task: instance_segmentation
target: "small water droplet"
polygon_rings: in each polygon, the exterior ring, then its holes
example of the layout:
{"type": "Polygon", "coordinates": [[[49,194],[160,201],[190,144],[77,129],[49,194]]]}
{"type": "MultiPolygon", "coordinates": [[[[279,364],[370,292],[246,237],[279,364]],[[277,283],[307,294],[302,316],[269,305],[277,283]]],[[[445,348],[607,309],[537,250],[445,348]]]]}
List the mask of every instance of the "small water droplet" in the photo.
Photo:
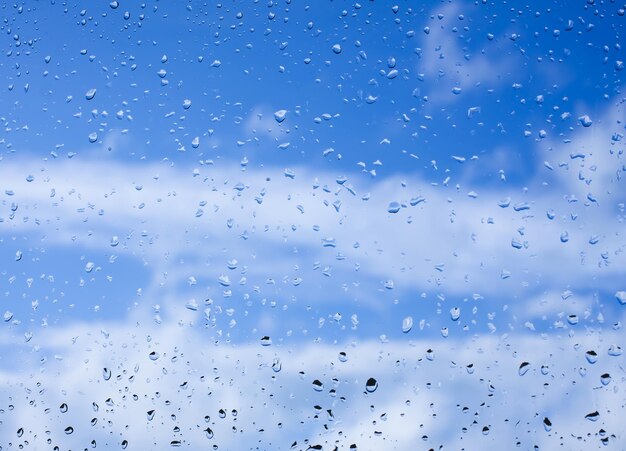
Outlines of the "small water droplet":
{"type": "Polygon", "coordinates": [[[103,368],[103,377],[105,381],[111,380],[110,379],[112,375],[111,370],[107,368],[103,368]]]}
{"type": "Polygon", "coordinates": [[[332,51],[336,54],[340,54],[342,50],[341,45],[339,44],[334,44],[332,47],[332,51]]]}
{"type": "Polygon", "coordinates": [[[66,413],[68,410],[68,405],[66,403],[62,403],[59,408],[60,412],[62,413],[66,413]]]}
{"type": "Polygon", "coordinates": [[[86,100],[91,100],[95,97],[96,93],[96,89],[94,88],[92,88],[88,90],[85,95],[86,100]]]}
{"type": "Polygon", "coordinates": [[[317,379],[312,382],[313,388],[314,390],[319,392],[323,391],[323,383],[317,379]]]}

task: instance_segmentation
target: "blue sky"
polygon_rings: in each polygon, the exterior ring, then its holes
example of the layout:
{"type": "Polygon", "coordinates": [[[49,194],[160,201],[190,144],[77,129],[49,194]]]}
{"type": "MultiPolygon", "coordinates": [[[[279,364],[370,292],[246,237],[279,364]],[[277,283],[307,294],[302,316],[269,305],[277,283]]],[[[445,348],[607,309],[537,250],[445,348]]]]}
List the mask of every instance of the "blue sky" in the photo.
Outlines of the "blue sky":
{"type": "Polygon", "coordinates": [[[416,439],[431,447],[498,447],[583,448],[609,445],[619,450],[625,440],[619,428],[623,360],[610,346],[620,346],[625,284],[624,187],[623,5],[592,0],[531,5],[483,2],[291,2],[106,2],[74,5],[48,1],[3,5],[0,69],[0,180],[1,312],[5,320],[0,332],[1,403],[0,446],[12,447],[26,440],[42,449],[48,437],[62,449],[86,446],[95,436],[108,447],[162,448],[174,440],[191,449],[206,445],[197,423],[210,411],[215,444],[224,449],[304,449],[319,442],[326,448],[414,449],[416,439]],[[125,394],[126,372],[136,371],[142,406],[115,398],[124,413],[101,433],[82,423],[92,403],[125,394]],[[172,355],[187,355],[187,372],[200,393],[207,377],[238,384],[242,389],[197,401],[181,389],[172,355]],[[427,410],[456,426],[456,401],[490,406],[469,431],[429,424],[427,410]],[[311,380],[325,380],[325,395],[336,377],[346,396],[324,395],[324,409],[335,410],[331,426],[305,414],[317,403],[311,380]],[[217,420],[221,405],[237,405],[242,432],[234,433],[217,420]],[[64,434],[66,417],[55,414],[62,401],[76,407],[75,433],[64,434]],[[374,435],[371,421],[386,409],[398,414],[395,424],[374,435]],[[171,393],[186,419],[176,422],[156,392],[171,393]],[[533,366],[525,378],[541,395],[517,388],[518,366],[525,360],[533,366]],[[501,418],[522,404],[518,420],[531,434],[520,432],[501,418]],[[144,404],[158,407],[162,432],[145,420],[144,404]],[[427,348],[445,356],[423,372],[421,361],[427,348]],[[362,392],[370,372],[383,381],[375,393],[362,392]],[[486,381],[499,381],[497,403],[484,389],[486,381]],[[259,406],[284,418],[265,425],[259,406]],[[112,368],[121,378],[102,381],[102,367],[112,368]],[[25,428],[19,419],[41,414],[41,422],[25,428]],[[584,356],[590,346],[602,357],[592,365],[584,356]],[[40,389],[37,413],[30,413],[29,399],[40,389]],[[346,349],[353,358],[341,367],[336,354],[346,349]],[[424,425],[409,433],[399,417],[424,425]],[[280,356],[283,369],[275,374],[270,365],[280,356]],[[543,375],[540,360],[558,371],[543,375]],[[601,414],[597,422],[584,419],[594,409],[601,414]],[[155,348],[164,357],[153,361],[146,357],[155,348]],[[446,388],[430,400],[432,384],[446,388]],[[608,386],[598,382],[605,372],[613,376],[608,386]],[[551,431],[541,422],[546,415],[554,420],[551,431]],[[579,400],[582,411],[559,399],[579,400]],[[464,367],[475,360],[474,373],[464,367]]]}

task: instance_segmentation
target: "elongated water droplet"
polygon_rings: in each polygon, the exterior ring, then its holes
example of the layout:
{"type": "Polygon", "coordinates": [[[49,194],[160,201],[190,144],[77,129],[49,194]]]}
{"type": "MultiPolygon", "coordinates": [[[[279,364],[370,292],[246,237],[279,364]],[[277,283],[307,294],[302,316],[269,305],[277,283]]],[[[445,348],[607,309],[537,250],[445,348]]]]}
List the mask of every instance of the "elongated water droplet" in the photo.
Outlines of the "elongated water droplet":
{"type": "Polygon", "coordinates": [[[412,329],[413,325],[413,318],[410,316],[408,316],[404,318],[402,322],[402,331],[403,333],[407,333],[412,329]]]}
{"type": "Polygon", "coordinates": [[[522,376],[526,374],[530,368],[530,363],[528,362],[522,362],[519,367],[518,372],[519,375],[522,376]]]}
{"type": "Polygon", "coordinates": [[[552,424],[549,418],[548,417],[544,417],[543,422],[544,428],[548,433],[552,428],[552,424]]]}

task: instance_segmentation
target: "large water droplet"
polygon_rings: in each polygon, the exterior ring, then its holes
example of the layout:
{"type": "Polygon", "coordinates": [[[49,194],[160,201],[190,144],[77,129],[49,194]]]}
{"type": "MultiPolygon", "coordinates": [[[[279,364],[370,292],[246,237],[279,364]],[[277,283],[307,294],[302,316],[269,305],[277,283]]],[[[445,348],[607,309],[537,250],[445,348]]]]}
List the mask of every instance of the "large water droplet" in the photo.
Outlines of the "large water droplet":
{"type": "Polygon", "coordinates": [[[399,202],[393,201],[389,203],[387,212],[394,214],[398,212],[401,208],[401,206],[399,202]]]}
{"type": "Polygon", "coordinates": [[[598,356],[596,352],[592,350],[586,352],[585,356],[587,360],[590,364],[594,364],[597,362],[598,358],[598,356]]]}
{"type": "Polygon", "coordinates": [[[544,427],[544,428],[548,433],[552,428],[552,424],[549,418],[548,417],[544,417],[543,421],[544,427]]]}
{"type": "Polygon", "coordinates": [[[412,329],[413,325],[413,318],[410,316],[408,316],[404,318],[402,322],[402,331],[403,333],[407,333],[412,329]]]}
{"type": "Polygon", "coordinates": [[[378,384],[377,380],[373,378],[369,378],[366,382],[366,384],[365,388],[368,393],[373,393],[378,388],[378,384]]]}
{"type": "Polygon", "coordinates": [[[580,116],[579,119],[580,122],[583,127],[587,127],[591,126],[593,122],[592,121],[588,115],[582,115],[584,116],[580,116]]]}
{"type": "Polygon", "coordinates": [[[279,123],[281,123],[285,120],[287,112],[287,110],[282,109],[275,112],[274,111],[274,116],[275,120],[279,123]]]}
{"type": "Polygon", "coordinates": [[[530,368],[530,363],[528,362],[522,362],[519,367],[518,372],[519,375],[522,376],[526,374],[530,368]]]}

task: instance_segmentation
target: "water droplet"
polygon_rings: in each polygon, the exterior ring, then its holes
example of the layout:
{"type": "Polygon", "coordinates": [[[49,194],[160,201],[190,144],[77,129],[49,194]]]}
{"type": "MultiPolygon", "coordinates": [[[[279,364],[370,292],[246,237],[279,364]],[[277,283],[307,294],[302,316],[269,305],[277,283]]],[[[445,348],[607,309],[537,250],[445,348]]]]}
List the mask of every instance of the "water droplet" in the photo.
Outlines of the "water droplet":
{"type": "Polygon", "coordinates": [[[600,380],[602,384],[602,385],[606,386],[607,385],[611,382],[611,377],[609,373],[605,373],[600,376],[600,380]]]}
{"type": "Polygon", "coordinates": [[[544,427],[544,428],[548,433],[552,428],[552,424],[548,417],[544,417],[543,421],[544,427]]]}
{"type": "Polygon", "coordinates": [[[410,316],[408,316],[404,318],[402,322],[402,331],[403,333],[407,333],[412,329],[413,325],[413,318],[410,316]]]}
{"type": "Polygon", "coordinates": [[[319,392],[323,391],[323,386],[322,382],[316,379],[312,382],[313,388],[314,390],[319,392]]]}
{"type": "Polygon", "coordinates": [[[626,291],[617,291],[615,294],[616,299],[618,300],[621,305],[626,305],[626,291]]]}
{"type": "Polygon", "coordinates": [[[158,352],[155,351],[153,351],[149,353],[149,359],[153,361],[155,361],[160,357],[158,352]]]}
{"type": "Polygon", "coordinates": [[[94,143],[97,142],[98,138],[98,136],[96,132],[93,132],[88,135],[88,139],[90,143],[94,143]]]}
{"type": "Polygon", "coordinates": [[[519,368],[518,372],[520,376],[522,376],[526,374],[530,368],[530,363],[528,362],[522,362],[519,368]]]}
{"type": "Polygon", "coordinates": [[[488,426],[484,426],[482,429],[482,434],[484,435],[488,435],[490,431],[490,428],[488,426]]]}
{"type": "Polygon", "coordinates": [[[148,421],[152,421],[154,417],[155,413],[155,410],[151,410],[147,411],[147,419],[148,421]]]}
{"type": "Polygon", "coordinates": [[[282,109],[275,112],[274,113],[274,117],[276,121],[276,122],[281,123],[285,120],[287,112],[287,110],[282,109]]]}
{"type": "Polygon", "coordinates": [[[109,6],[113,9],[117,9],[119,6],[119,2],[116,0],[109,2],[109,6]]]}
{"type": "Polygon", "coordinates": [[[342,50],[340,44],[334,44],[332,47],[332,51],[336,54],[340,54],[342,50]]]}
{"type": "Polygon", "coordinates": [[[204,430],[205,434],[208,439],[212,439],[214,436],[214,434],[211,428],[208,428],[204,430]]]}
{"type": "Polygon", "coordinates": [[[366,382],[366,384],[365,388],[368,393],[373,393],[378,388],[378,384],[377,380],[373,378],[369,378],[366,382]]]}
{"type": "Polygon", "coordinates": [[[106,381],[110,380],[110,379],[112,375],[111,370],[105,367],[104,369],[103,367],[103,379],[106,381]]]}
{"type": "Polygon", "coordinates": [[[452,307],[454,308],[450,309],[450,316],[453,321],[457,321],[460,317],[460,315],[461,313],[459,308],[457,307],[452,307]]]}
{"type": "Polygon", "coordinates": [[[96,89],[94,88],[92,88],[88,90],[85,95],[86,100],[91,100],[95,97],[96,93],[96,89]]]}
{"type": "Polygon", "coordinates": [[[348,359],[346,352],[342,351],[338,353],[338,360],[341,362],[346,362],[348,359]]]}
{"type": "Polygon", "coordinates": [[[183,104],[183,108],[185,109],[189,109],[191,107],[192,103],[193,102],[189,99],[184,99],[183,104]]]}
{"type": "Polygon", "coordinates": [[[591,126],[593,122],[592,121],[588,115],[583,115],[578,118],[580,122],[583,127],[589,127],[591,126]]]}
{"type": "Polygon", "coordinates": [[[21,260],[23,255],[22,256],[22,251],[18,250],[17,252],[16,250],[15,257],[15,261],[19,261],[21,260]]]}
{"type": "Polygon", "coordinates": [[[590,364],[594,364],[597,362],[598,358],[598,356],[596,352],[592,350],[586,352],[585,356],[587,360],[590,364]]]}
{"type": "Polygon", "coordinates": [[[590,421],[597,421],[600,415],[598,411],[595,411],[585,415],[585,419],[589,420],[590,421]]]}
{"type": "Polygon", "coordinates": [[[64,429],[65,434],[69,435],[73,433],[74,431],[73,427],[69,426],[64,429]]]}
{"type": "Polygon", "coordinates": [[[622,354],[622,350],[620,346],[619,345],[611,344],[608,350],[608,355],[613,356],[619,356],[622,354]]]}
{"type": "Polygon", "coordinates": [[[271,337],[267,336],[263,336],[260,340],[261,345],[264,346],[270,346],[272,343],[271,337]]]}
{"type": "Polygon", "coordinates": [[[272,366],[272,370],[275,372],[280,372],[282,368],[282,364],[279,358],[274,358],[273,361],[272,366]]]}
{"type": "Polygon", "coordinates": [[[110,245],[111,247],[115,247],[119,244],[119,240],[118,236],[112,236],[110,241],[110,245]]]}
{"type": "Polygon", "coordinates": [[[85,266],[85,271],[89,273],[94,269],[95,264],[92,262],[88,262],[85,266]]]}
{"type": "Polygon", "coordinates": [[[398,212],[401,208],[401,206],[399,202],[393,201],[389,203],[387,212],[390,213],[394,214],[398,212]]]}
{"type": "Polygon", "coordinates": [[[198,148],[200,144],[200,138],[197,136],[193,138],[192,143],[191,143],[193,148],[198,148]]]}
{"type": "Polygon", "coordinates": [[[6,322],[10,321],[13,317],[13,312],[7,310],[3,315],[3,320],[6,322]]]}

